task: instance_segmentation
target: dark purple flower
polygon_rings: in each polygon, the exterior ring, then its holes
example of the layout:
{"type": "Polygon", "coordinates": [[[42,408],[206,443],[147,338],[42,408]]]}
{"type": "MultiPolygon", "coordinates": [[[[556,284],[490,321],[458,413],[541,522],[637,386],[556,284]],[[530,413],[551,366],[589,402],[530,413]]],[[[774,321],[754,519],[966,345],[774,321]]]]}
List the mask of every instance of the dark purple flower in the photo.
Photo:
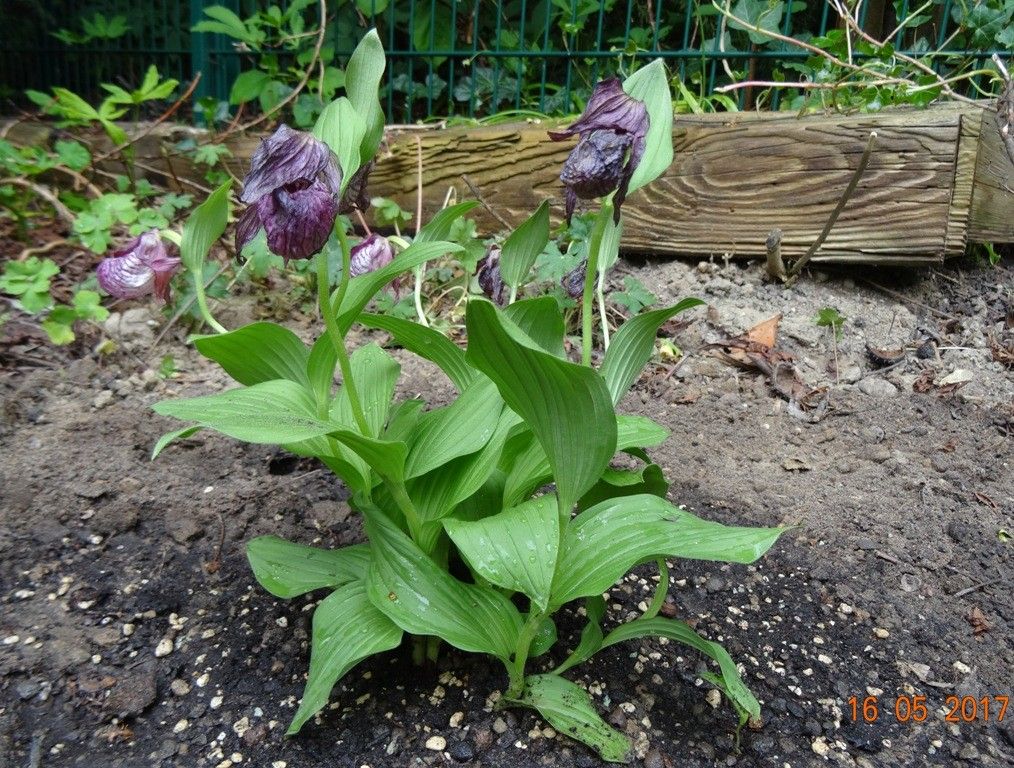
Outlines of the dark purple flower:
{"type": "Polygon", "coordinates": [[[574,124],[563,130],[548,132],[552,140],[559,141],[578,134],[580,140],[565,162],[561,177],[566,189],[566,214],[568,223],[575,208],[577,198],[590,199],[603,196],[616,190],[614,220],[618,223],[622,204],[625,198],[630,180],[644,153],[649,125],[648,111],[644,103],[626,94],[619,79],[613,78],[597,84],[582,115],[574,124]]]}
{"type": "Polygon", "coordinates": [[[483,258],[478,261],[477,265],[476,276],[478,283],[484,294],[500,306],[505,305],[507,297],[506,292],[506,286],[502,278],[500,268],[500,259],[502,250],[499,245],[494,244],[489,246],[483,258]]]}
{"type": "Polygon", "coordinates": [[[240,199],[249,205],[236,225],[237,252],[256,235],[262,226],[266,230],[269,249],[287,261],[291,258],[308,258],[321,250],[330,236],[338,210],[338,200],[341,184],[341,171],[336,158],[328,146],[306,133],[281,125],[273,135],[262,141],[253,156],[240,199]]]}
{"type": "Polygon", "coordinates": [[[564,275],[561,281],[561,285],[567,295],[574,299],[578,299],[582,297],[584,290],[584,285],[586,276],[588,260],[585,258],[572,270],[564,275]]]}
{"type": "Polygon", "coordinates": [[[381,268],[392,262],[394,258],[393,250],[387,239],[378,234],[372,234],[351,248],[350,268],[349,273],[352,278],[369,273],[381,268]]]}
{"type": "Polygon", "coordinates": [[[351,178],[339,202],[339,213],[344,214],[352,213],[356,209],[364,211],[369,207],[370,201],[367,189],[368,178],[374,166],[374,160],[360,167],[351,178]]]}
{"type": "Polygon", "coordinates": [[[99,286],[111,296],[122,299],[138,298],[152,293],[165,302],[169,301],[170,289],[170,280],[181,264],[180,259],[169,255],[157,229],[153,229],[135,238],[100,262],[96,270],[99,286]]]}

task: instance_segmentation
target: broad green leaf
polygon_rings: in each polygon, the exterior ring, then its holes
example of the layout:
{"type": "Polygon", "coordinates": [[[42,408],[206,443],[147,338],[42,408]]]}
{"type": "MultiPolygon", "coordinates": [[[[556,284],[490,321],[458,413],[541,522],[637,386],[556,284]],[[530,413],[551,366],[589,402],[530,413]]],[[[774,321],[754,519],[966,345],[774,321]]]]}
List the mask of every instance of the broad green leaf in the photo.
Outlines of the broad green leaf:
{"type": "Polygon", "coordinates": [[[522,621],[517,608],[498,591],[458,581],[426,556],[414,542],[377,509],[365,513],[366,530],[374,553],[367,582],[367,592],[372,603],[402,629],[413,634],[438,636],[461,650],[492,654],[507,663],[515,648],[522,621]]]}
{"type": "Polygon", "coordinates": [[[756,720],[760,717],[760,705],[741,679],[738,668],[728,653],[720,644],[702,638],[688,625],[683,622],[671,619],[657,617],[649,619],[638,619],[618,626],[606,636],[602,643],[603,648],[628,640],[652,636],[664,637],[694,648],[716,661],[720,666],[722,686],[727,696],[734,702],[737,707],[756,720]]]}
{"type": "Polygon", "coordinates": [[[416,243],[440,241],[445,240],[450,237],[454,224],[459,218],[479,205],[479,201],[465,201],[441,210],[428,221],[420,230],[414,241],[416,243]]]}
{"type": "Polygon", "coordinates": [[[368,128],[364,120],[365,116],[358,113],[347,97],[339,97],[324,107],[311,132],[314,136],[328,145],[337,157],[342,174],[341,188],[343,192],[361,164],[361,147],[368,128]]]}
{"type": "Polygon", "coordinates": [[[267,73],[260,70],[255,69],[243,72],[237,76],[231,88],[229,100],[231,104],[236,105],[257,99],[271,78],[267,73]]]}
{"type": "Polygon", "coordinates": [[[384,119],[378,96],[378,92],[385,68],[385,56],[383,47],[376,29],[371,29],[360,41],[349,60],[346,70],[345,83],[346,93],[350,102],[362,121],[364,128],[363,137],[360,143],[360,163],[364,165],[370,161],[376,153],[383,135],[384,119]]]}
{"type": "MultiPolygon", "coordinates": [[[[528,496],[538,488],[552,479],[552,473],[548,459],[539,441],[530,440],[525,444],[523,436],[517,436],[515,445],[517,449],[512,462],[505,469],[507,473],[504,491],[504,506],[512,506],[528,496]]],[[[635,415],[620,414],[616,416],[617,430],[617,451],[625,451],[658,445],[665,441],[669,434],[667,430],[647,417],[635,415]]]]}
{"type": "Polygon", "coordinates": [[[564,346],[565,325],[558,301],[554,296],[543,296],[514,302],[503,310],[504,315],[516,324],[527,336],[544,350],[560,358],[566,358],[564,346]]]}
{"type": "Polygon", "coordinates": [[[247,557],[258,583],[272,595],[282,598],[292,598],[325,587],[336,588],[353,581],[364,580],[370,561],[369,545],[359,544],[337,549],[324,549],[291,542],[273,535],[255,537],[247,543],[247,557]]]}
{"type": "Polygon", "coordinates": [[[476,376],[476,371],[467,364],[464,352],[440,332],[410,320],[388,315],[364,313],[359,316],[359,322],[366,327],[383,330],[390,334],[397,344],[419,356],[436,364],[447,375],[459,392],[463,391],[476,376]]]}
{"type": "Polygon", "coordinates": [[[658,496],[643,494],[607,500],[581,513],[573,519],[563,535],[560,560],[553,586],[552,604],[557,606],[577,598],[603,593],[637,563],[661,556],[743,563],[752,563],[767,551],[784,529],[728,526],[698,518],[658,496]]]}
{"type": "Polygon", "coordinates": [[[306,365],[306,373],[310,388],[318,404],[330,403],[332,399],[331,394],[334,383],[334,376],[337,363],[337,354],[328,334],[325,330],[311,348],[306,365]]]}
{"type": "Polygon", "coordinates": [[[578,502],[578,509],[582,511],[608,499],[641,494],[649,494],[665,498],[669,486],[660,467],[656,464],[648,464],[637,470],[626,470],[607,468],[602,477],[578,502]]]}
{"type": "MultiPolygon", "coordinates": [[[[350,357],[351,372],[356,384],[361,406],[371,435],[379,435],[386,423],[394,392],[400,372],[400,365],[385,351],[373,342],[355,350],[350,357]]],[[[335,398],[331,411],[331,416],[334,421],[350,427],[355,424],[348,398],[347,390],[343,386],[335,398]]]]}
{"type": "MultiPolygon", "coordinates": [[[[504,407],[494,434],[482,449],[474,453],[454,459],[445,465],[414,479],[409,482],[408,489],[411,497],[417,500],[417,508],[421,518],[427,521],[439,520],[454,511],[456,507],[481,489],[495,471],[510,429],[521,420],[512,410],[504,407]]],[[[487,514],[500,509],[500,495],[492,506],[488,505],[487,514]]]]}
{"type": "Polygon", "coordinates": [[[604,381],[595,371],[560,359],[518,341],[519,332],[511,333],[491,303],[474,299],[469,305],[466,318],[469,342],[467,359],[493,380],[507,404],[528,423],[545,451],[553,471],[562,508],[569,510],[576,500],[594,484],[611,459],[616,447],[616,420],[604,381]]]}
{"type": "Polygon", "coordinates": [[[327,434],[341,427],[317,418],[315,402],[305,387],[289,380],[273,380],[212,395],[156,403],[152,408],[159,414],[194,422],[240,440],[253,443],[276,444],[293,443],[327,434]]]}
{"type": "Polygon", "coordinates": [[[347,331],[358,318],[363,309],[376,293],[401,274],[425,262],[447,254],[461,252],[464,248],[453,243],[442,241],[433,242],[416,242],[399,254],[391,263],[380,269],[351,279],[348,285],[347,291],[338,315],[338,325],[343,332],[347,331]]]}
{"type": "Polygon", "coordinates": [[[473,570],[494,585],[525,594],[543,611],[547,609],[559,547],[559,518],[555,496],[547,495],[524,503],[484,519],[472,522],[449,519],[443,521],[445,530],[473,570]]]}
{"type": "Polygon", "coordinates": [[[229,212],[229,195],[232,181],[230,180],[223,184],[202,203],[191,212],[184,226],[180,248],[181,258],[185,267],[197,276],[203,275],[204,262],[213,244],[223,233],[227,225],[229,212]]]}
{"type": "Polygon", "coordinates": [[[203,428],[199,426],[188,426],[167,433],[161,436],[156,443],[152,451],[151,460],[154,461],[167,446],[179,439],[186,439],[199,431],[203,428]]]}
{"type": "Polygon", "coordinates": [[[59,140],[55,142],[54,147],[60,161],[65,165],[75,171],[82,171],[91,163],[91,155],[88,149],[77,141],[59,140]]]}
{"type": "Polygon", "coordinates": [[[556,730],[595,749],[604,761],[616,763],[626,763],[630,761],[631,744],[626,736],[607,725],[598,714],[588,693],[577,685],[555,674],[529,675],[525,680],[525,688],[521,698],[517,700],[507,700],[511,703],[536,710],[556,730]]]}
{"type": "MultiPolygon", "coordinates": [[[[544,616],[537,629],[529,649],[529,654],[530,658],[536,658],[543,655],[551,649],[556,643],[558,639],[557,628],[555,623],[551,616],[544,616]]],[[[523,617],[527,621],[527,615],[523,617]]]]}
{"type": "Polygon", "coordinates": [[[617,224],[612,216],[607,216],[603,226],[599,249],[597,270],[600,278],[615,264],[618,258],[623,224],[622,218],[617,224]]]}
{"type": "Polygon", "coordinates": [[[342,586],[320,603],[314,611],[312,635],[310,669],[300,705],[287,732],[288,736],[297,733],[305,722],[324,707],[335,684],[356,664],[369,656],[395,648],[400,644],[403,634],[401,629],[373,606],[367,597],[364,582],[357,581],[342,586]]]}
{"type": "Polygon", "coordinates": [[[631,179],[628,190],[629,195],[659,177],[673,161],[672,129],[673,125],[673,108],[669,80],[663,59],[659,58],[640,69],[625,80],[623,87],[628,95],[645,103],[650,120],[645,152],[631,179]]]}
{"type": "Polygon", "coordinates": [[[687,298],[670,307],[646,312],[631,319],[624,323],[614,337],[605,355],[601,368],[601,373],[605,380],[614,404],[619,402],[637,378],[653,353],[655,340],[658,329],[670,318],[690,308],[705,304],[701,300],[694,298],[687,298]]]}
{"type": "Polygon", "coordinates": [[[500,264],[502,277],[505,283],[515,289],[524,285],[537,258],[546,247],[549,239],[549,200],[544,200],[536,211],[509,236],[503,244],[500,264]]]}
{"type": "Polygon", "coordinates": [[[286,379],[308,387],[307,366],[309,351],[305,344],[291,331],[277,324],[266,322],[256,322],[227,333],[208,335],[194,339],[195,346],[202,355],[216,362],[236,381],[247,386],[277,379],[286,379]]]}
{"type": "Polygon", "coordinates": [[[585,603],[587,622],[582,630],[578,645],[561,665],[552,671],[556,674],[560,674],[590,658],[602,648],[603,634],[601,623],[606,607],[604,598],[599,594],[586,598],[585,603]]]}
{"type": "Polygon", "coordinates": [[[422,414],[410,441],[408,457],[405,470],[407,478],[414,478],[442,466],[452,459],[479,451],[489,442],[500,419],[503,403],[492,382],[484,377],[472,383],[451,405],[422,414]]]}

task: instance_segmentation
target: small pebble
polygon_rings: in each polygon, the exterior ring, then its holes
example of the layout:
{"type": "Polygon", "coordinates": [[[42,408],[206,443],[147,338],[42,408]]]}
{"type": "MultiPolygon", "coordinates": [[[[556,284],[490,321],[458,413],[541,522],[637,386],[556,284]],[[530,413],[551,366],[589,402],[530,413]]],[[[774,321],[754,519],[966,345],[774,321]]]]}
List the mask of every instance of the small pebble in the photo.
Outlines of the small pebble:
{"type": "Polygon", "coordinates": [[[888,630],[880,627],[875,627],[873,632],[876,637],[880,639],[884,639],[889,638],[890,634],[888,630]]]}
{"type": "Polygon", "coordinates": [[[446,740],[443,736],[435,735],[429,738],[425,743],[426,749],[437,751],[443,751],[447,745],[446,740]]]}
{"type": "Polygon", "coordinates": [[[494,722],[492,727],[494,732],[498,734],[502,734],[506,732],[508,728],[507,724],[502,717],[498,717],[494,722]]]}

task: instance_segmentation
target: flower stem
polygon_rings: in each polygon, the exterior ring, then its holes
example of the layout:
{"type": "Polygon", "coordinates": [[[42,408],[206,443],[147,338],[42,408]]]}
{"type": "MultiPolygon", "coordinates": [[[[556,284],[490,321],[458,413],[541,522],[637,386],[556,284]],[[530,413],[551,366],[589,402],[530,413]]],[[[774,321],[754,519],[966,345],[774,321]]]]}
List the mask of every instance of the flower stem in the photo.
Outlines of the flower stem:
{"type": "Polygon", "coordinates": [[[606,199],[603,203],[594,223],[589,243],[588,258],[582,300],[582,363],[587,366],[591,366],[591,358],[593,335],[593,298],[595,290],[595,281],[598,270],[599,252],[606,224],[613,213],[612,200],[606,199]]]}
{"type": "Polygon", "coordinates": [[[207,303],[203,275],[199,275],[195,273],[194,278],[195,295],[197,304],[201,315],[205,322],[218,333],[228,333],[227,329],[216,320],[211,313],[207,303]]]}
{"type": "MultiPolygon", "coordinates": [[[[342,375],[343,385],[348,398],[353,417],[361,433],[367,436],[372,436],[367,422],[363,413],[344,342],[344,337],[338,325],[336,314],[330,301],[330,284],[326,251],[322,251],[316,257],[318,298],[321,314],[336,355],[342,375]]],[[[342,247],[343,263],[343,272],[335,306],[340,307],[348,281],[350,256],[347,239],[340,225],[335,227],[342,247]]]]}
{"type": "Polygon", "coordinates": [[[519,634],[514,656],[508,670],[510,680],[508,689],[504,696],[508,699],[517,699],[522,695],[524,688],[524,672],[528,658],[531,643],[534,639],[540,625],[546,614],[542,611],[535,611],[532,605],[531,610],[527,621],[519,634]]]}

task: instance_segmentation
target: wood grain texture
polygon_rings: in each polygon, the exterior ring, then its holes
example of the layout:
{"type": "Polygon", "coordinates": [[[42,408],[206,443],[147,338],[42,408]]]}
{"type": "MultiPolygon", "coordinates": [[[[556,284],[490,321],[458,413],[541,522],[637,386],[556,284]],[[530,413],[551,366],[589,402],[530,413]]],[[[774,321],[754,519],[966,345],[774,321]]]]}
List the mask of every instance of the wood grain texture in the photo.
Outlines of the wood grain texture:
{"type": "Polygon", "coordinates": [[[981,118],[978,142],[978,149],[968,228],[969,239],[973,242],[1014,242],[1014,163],[1007,153],[999,134],[993,111],[985,111],[981,118]]]}

